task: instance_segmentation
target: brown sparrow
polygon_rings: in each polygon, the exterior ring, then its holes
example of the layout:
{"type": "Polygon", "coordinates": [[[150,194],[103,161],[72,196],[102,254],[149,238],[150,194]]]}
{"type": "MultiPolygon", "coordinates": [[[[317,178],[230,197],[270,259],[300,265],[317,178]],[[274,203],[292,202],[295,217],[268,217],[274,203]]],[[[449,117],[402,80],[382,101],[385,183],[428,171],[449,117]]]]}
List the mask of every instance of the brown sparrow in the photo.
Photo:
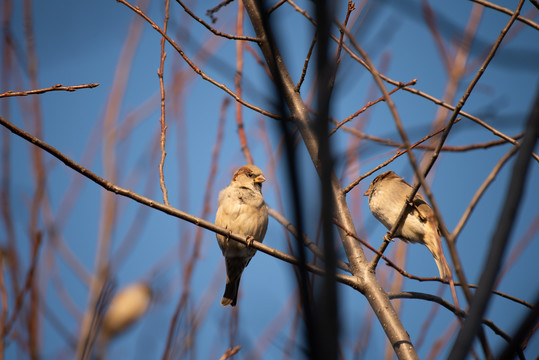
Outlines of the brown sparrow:
{"type": "MultiPolygon", "coordinates": [[[[218,206],[215,223],[230,230],[231,232],[241,234],[257,241],[262,242],[266,233],[268,221],[268,212],[261,191],[262,183],[266,180],[261,170],[253,165],[246,165],[235,171],[230,185],[221,191],[218,198],[218,206]]],[[[225,259],[227,276],[225,290],[220,303],[224,306],[236,306],[239,285],[242,273],[256,252],[254,249],[217,233],[217,240],[225,259]]]]}
{"type": "MultiPolygon", "coordinates": [[[[420,194],[416,194],[413,200],[413,206],[409,207],[405,216],[405,219],[394,235],[407,242],[418,243],[425,245],[429,250],[434,258],[438,268],[441,279],[444,279],[452,276],[443,252],[438,224],[433,211],[420,194]]],[[[369,197],[369,207],[373,215],[389,230],[391,229],[398,217],[412,189],[412,187],[399,176],[390,170],[374,178],[364,195],[369,197]]]]}
{"type": "Polygon", "coordinates": [[[109,306],[104,316],[102,324],[102,332],[105,337],[109,339],[121,333],[142,317],[149,307],[152,299],[152,291],[146,283],[137,282],[122,289],[113,297],[109,306]]]}

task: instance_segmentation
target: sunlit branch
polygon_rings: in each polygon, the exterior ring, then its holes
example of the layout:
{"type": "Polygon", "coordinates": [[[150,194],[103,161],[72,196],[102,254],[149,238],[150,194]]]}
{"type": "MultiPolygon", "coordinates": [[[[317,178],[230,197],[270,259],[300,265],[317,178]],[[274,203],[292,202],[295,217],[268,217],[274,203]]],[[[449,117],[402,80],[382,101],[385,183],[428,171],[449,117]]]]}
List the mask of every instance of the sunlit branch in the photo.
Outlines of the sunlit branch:
{"type": "MultiPolygon", "coordinates": [[[[254,248],[269,255],[294,265],[299,265],[300,261],[295,257],[256,241],[252,242],[247,239],[247,236],[232,233],[227,229],[205,220],[150,199],[129,190],[116,185],[101,177],[80,165],[50,145],[22,130],[0,116],[0,124],[16,135],[32,143],[63,162],[65,165],[91,180],[98,185],[111,192],[131,199],[162,212],[176,217],[216,233],[220,234],[254,248]]],[[[362,292],[360,284],[355,277],[342,274],[336,274],[337,281],[350,286],[362,292]]],[[[325,275],[325,270],[308,263],[305,265],[307,270],[318,275],[325,275]]]]}
{"type": "MultiPolygon", "coordinates": [[[[161,154],[159,166],[159,172],[160,186],[163,196],[164,205],[169,205],[168,194],[165,183],[164,174],[164,164],[166,156],[165,144],[166,142],[166,132],[167,128],[165,118],[165,90],[163,74],[164,74],[164,65],[166,56],[165,47],[165,37],[161,37],[160,66],[158,70],[158,74],[160,89],[161,100],[160,133],[160,146],[161,154]]],[[[166,33],[167,31],[169,16],[169,8],[170,0],[165,0],[165,15],[163,28],[163,32],[166,33]]]]}
{"type": "MultiPolygon", "coordinates": [[[[284,216],[274,209],[268,206],[268,214],[276,220],[283,226],[295,237],[301,240],[306,247],[315,255],[324,261],[324,254],[322,250],[304,234],[300,237],[295,226],[288,221],[284,216]]],[[[337,260],[337,266],[341,269],[345,271],[350,272],[350,268],[348,264],[341,260],[337,260]]]]}
{"type": "Polygon", "coordinates": [[[468,205],[463,214],[461,218],[455,228],[451,234],[451,241],[456,242],[457,238],[470,216],[473,210],[484,193],[490,184],[492,183],[503,166],[516,152],[519,148],[514,147],[501,158],[481,185],[476,192],[474,196],[468,205]]]}
{"type": "Polygon", "coordinates": [[[5,92],[0,94],[0,98],[6,97],[23,96],[41,94],[48,92],[55,91],[65,91],[72,92],[81,89],[89,88],[93,88],[99,86],[99,83],[91,83],[83,85],[65,86],[61,85],[63,84],[58,84],[47,88],[32,90],[18,92],[10,91],[5,92]]]}
{"type": "Polygon", "coordinates": [[[191,68],[194,71],[205,80],[209,82],[224,91],[236,100],[248,108],[274,119],[282,119],[279,115],[271,113],[251,104],[240,98],[231,90],[226,85],[219,83],[209,76],[199,68],[187,57],[185,53],[174,40],[173,40],[139,8],[132,5],[124,0],[116,0],[123,4],[140,16],[146,21],[158,32],[164,37],[167,41],[178,53],[191,68]]]}
{"type": "Polygon", "coordinates": [[[299,92],[304,81],[310,61],[314,47],[317,41],[317,33],[315,32],[305,59],[300,78],[298,82],[295,87],[295,91],[299,92]]]}
{"type": "MultiPolygon", "coordinates": [[[[460,318],[464,318],[468,315],[462,310],[457,308],[442,298],[434,295],[424,293],[407,291],[392,293],[388,293],[389,299],[418,299],[437,303],[451,312],[455,315],[460,318]]],[[[492,330],[496,334],[500,336],[509,343],[511,342],[511,338],[508,334],[503,331],[490,320],[486,319],[482,319],[481,322],[492,330]]]]}
{"type": "MultiPolygon", "coordinates": [[[[370,101],[358,111],[339,122],[338,122],[336,127],[329,132],[330,136],[334,134],[338,129],[364,112],[369,108],[377,103],[385,101],[385,98],[382,96],[376,100],[370,101]]],[[[415,85],[417,81],[417,78],[405,84],[402,83],[394,89],[387,94],[391,95],[403,87],[408,86],[415,85]]]]}
{"type": "Polygon", "coordinates": [[[246,41],[259,42],[259,39],[252,37],[240,35],[233,35],[224,33],[217,30],[207,23],[202,19],[198,17],[186,6],[185,6],[181,0],[176,0],[188,15],[201,24],[214,34],[222,37],[234,40],[241,40],[246,41]]]}
{"type": "MultiPolygon", "coordinates": [[[[493,9],[511,16],[514,14],[510,9],[503,7],[485,0],[470,0],[472,1],[482,5],[489,8],[493,9]]],[[[528,25],[533,28],[537,30],[539,30],[539,24],[538,24],[527,18],[520,15],[518,15],[516,19],[521,22],[528,25]]]]}

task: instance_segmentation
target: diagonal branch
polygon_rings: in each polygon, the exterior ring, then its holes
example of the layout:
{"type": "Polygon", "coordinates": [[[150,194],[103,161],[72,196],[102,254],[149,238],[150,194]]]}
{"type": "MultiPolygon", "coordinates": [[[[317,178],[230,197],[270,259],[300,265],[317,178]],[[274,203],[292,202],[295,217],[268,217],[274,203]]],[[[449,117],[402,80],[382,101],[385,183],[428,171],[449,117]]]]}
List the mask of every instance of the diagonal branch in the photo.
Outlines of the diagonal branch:
{"type": "MultiPolygon", "coordinates": [[[[470,0],[476,3],[480,4],[486,7],[493,9],[511,16],[513,16],[514,13],[509,9],[490,2],[485,0],[470,0]]],[[[520,15],[517,15],[517,20],[522,22],[537,30],[539,30],[539,24],[536,23],[530,19],[527,18],[520,15]]]]}
{"type": "MultiPolygon", "coordinates": [[[[525,135],[520,147],[509,184],[501,214],[499,216],[498,224],[492,236],[490,250],[480,280],[478,289],[474,296],[469,313],[470,314],[460,331],[450,353],[450,358],[464,358],[468,352],[480,326],[481,317],[486,310],[490,297],[490,293],[494,285],[504,254],[511,230],[514,224],[523,193],[531,155],[537,141],[539,132],[539,90],[527,123],[525,135]]],[[[515,18],[523,2],[521,1],[513,18],[515,18]]]]}
{"type": "Polygon", "coordinates": [[[139,8],[132,5],[124,0],[116,0],[123,4],[140,16],[146,21],[159,33],[165,38],[170,45],[174,47],[174,48],[187,63],[189,67],[204,79],[224,91],[241,104],[268,117],[276,119],[280,119],[280,116],[269,112],[247,102],[236,94],[225,85],[218,82],[205,73],[199,68],[187,57],[185,53],[174,40],[173,40],[153,21],[139,8]]]}
{"type": "Polygon", "coordinates": [[[247,36],[239,35],[232,35],[221,32],[215,29],[210,25],[208,24],[202,19],[197,16],[180,0],[176,0],[188,15],[201,24],[214,34],[222,37],[234,40],[243,40],[247,41],[258,42],[259,39],[247,36]]]}
{"type": "Polygon", "coordinates": [[[100,85],[97,83],[89,83],[91,84],[80,85],[68,86],[64,86],[61,84],[57,84],[47,88],[33,90],[17,92],[12,91],[8,91],[0,94],[0,98],[8,97],[21,96],[40,94],[53,91],[65,91],[72,92],[80,89],[89,88],[94,88],[100,85]]]}
{"type": "MultiPolygon", "coordinates": [[[[390,299],[417,299],[434,302],[440,305],[448,310],[460,318],[466,318],[467,314],[462,310],[454,306],[442,298],[431,294],[409,291],[404,291],[400,292],[396,292],[388,293],[390,299]]],[[[481,319],[481,322],[492,329],[494,333],[500,336],[510,344],[512,340],[511,337],[497,326],[490,320],[486,319],[481,319]]]]}
{"type": "MultiPolygon", "coordinates": [[[[194,224],[195,225],[225,236],[261,251],[269,255],[294,265],[299,265],[300,261],[296,257],[280,251],[257,241],[251,242],[243,235],[232,233],[227,229],[205,220],[182,211],[155,201],[122,187],[116,185],[85,168],[71,159],[55,148],[41,140],[24,131],[0,116],[0,124],[16,135],[37,146],[61,161],[67,166],[84,176],[105,189],[116,194],[132,199],[139,203],[194,224]]],[[[363,291],[360,283],[356,277],[340,274],[336,274],[338,282],[348,285],[359,291],[363,291]]],[[[307,263],[306,266],[307,270],[318,275],[324,275],[325,271],[317,266],[307,263]]]]}
{"type": "MultiPolygon", "coordinates": [[[[314,165],[321,178],[322,166],[320,156],[320,145],[311,125],[311,120],[305,105],[300,95],[295,91],[295,87],[289,74],[284,62],[274,44],[270,42],[271,36],[265,26],[262,12],[256,0],[246,0],[245,5],[256,34],[261,39],[260,46],[265,59],[268,64],[274,80],[287,106],[291,118],[299,130],[314,165]]],[[[351,271],[358,279],[364,287],[366,297],[383,327],[399,359],[417,359],[417,355],[408,335],[396,313],[387,295],[383,290],[373,272],[369,271],[366,257],[357,241],[343,230],[339,228],[339,235],[350,264],[351,271]]],[[[355,229],[347,203],[339,182],[334,172],[330,171],[330,188],[334,201],[334,217],[354,234],[355,229]]]]}
{"type": "MultiPolygon", "coordinates": [[[[268,206],[268,214],[276,220],[283,226],[295,237],[301,240],[306,247],[316,256],[323,260],[325,257],[323,251],[304,234],[299,235],[297,228],[291,223],[281,214],[276,210],[268,206]]],[[[341,269],[350,273],[350,268],[348,264],[341,260],[337,260],[337,266],[341,269]]]]}

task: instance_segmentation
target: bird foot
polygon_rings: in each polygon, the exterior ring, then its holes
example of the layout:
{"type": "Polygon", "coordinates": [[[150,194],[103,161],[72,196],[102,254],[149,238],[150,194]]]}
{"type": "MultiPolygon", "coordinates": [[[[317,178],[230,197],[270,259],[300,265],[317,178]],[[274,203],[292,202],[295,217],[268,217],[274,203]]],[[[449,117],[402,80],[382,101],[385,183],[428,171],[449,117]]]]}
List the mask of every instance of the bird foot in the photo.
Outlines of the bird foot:
{"type": "Polygon", "coordinates": [[[388,231],[384,237],[384,240],[390,242],[394,241],[395,240],[388,235],[390,235],[388,231]]]}
{"type": "Polygon", "coordinates": [[[247,246],[252,247],[254,240],[255,240],[254,237],[249,235],[249,237],[248,235],[246,239],[247,245],[247,246]]]}

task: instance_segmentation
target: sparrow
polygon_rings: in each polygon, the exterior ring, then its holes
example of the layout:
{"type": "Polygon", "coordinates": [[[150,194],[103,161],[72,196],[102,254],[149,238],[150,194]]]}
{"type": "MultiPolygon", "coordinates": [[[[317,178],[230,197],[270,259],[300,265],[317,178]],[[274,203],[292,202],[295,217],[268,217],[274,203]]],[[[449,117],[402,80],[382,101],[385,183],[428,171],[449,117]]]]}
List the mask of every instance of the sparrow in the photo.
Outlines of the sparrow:
{"type": "MultiPolygon", "coordinates": [[[[218,208],[216,213],[215,224],[226,228],[232,232],[244,235],[250,239],[262,242],[266,233],[268,221],[268,211],[261,192],[262,184],[266,180],[261,169],[254,165],[249,164],[241,167],[234,173],[230,185],[220,192],[218,198],[218,208]]],[[[236,306],[240,280],[243,272],[256,252],[256,249],[245,245],[220,234],[216,234],[217,240],[225,260],[227,276],[225,290],[220,304],[224,306],[236,306]]]]}
{"type": "Polygon", "coordinates": [[[152,299],[153,294],[152,289],[146,284],[141,282],[137,282],[127,286],[119,291],[112,299],[110,304],[104,316],[102,323],[102,332],[105,337],[110,339],[125,331],[145,314],[149,307],[152,299]]]}
{"type": "MultiPolygon", "coordinates": [[[[414,205],[408,207],[404,220],[396,231],[395,236],[407,242],[424,244],[431,253],[437,265],[441,279],[451,278],[451,273],[443,252],[442,247],[439,227],[433,211],[429,204],[424,200],[420,194],[416,194],[413,199],[412,204],[414,205]]],[[[382,223],[389,230],[392,228],[409,196],[413,188],[399,176],[390,170],[374,178],[364,195],[369,197],[368,201],[370,210],[376,219],[382,223]]]]}

